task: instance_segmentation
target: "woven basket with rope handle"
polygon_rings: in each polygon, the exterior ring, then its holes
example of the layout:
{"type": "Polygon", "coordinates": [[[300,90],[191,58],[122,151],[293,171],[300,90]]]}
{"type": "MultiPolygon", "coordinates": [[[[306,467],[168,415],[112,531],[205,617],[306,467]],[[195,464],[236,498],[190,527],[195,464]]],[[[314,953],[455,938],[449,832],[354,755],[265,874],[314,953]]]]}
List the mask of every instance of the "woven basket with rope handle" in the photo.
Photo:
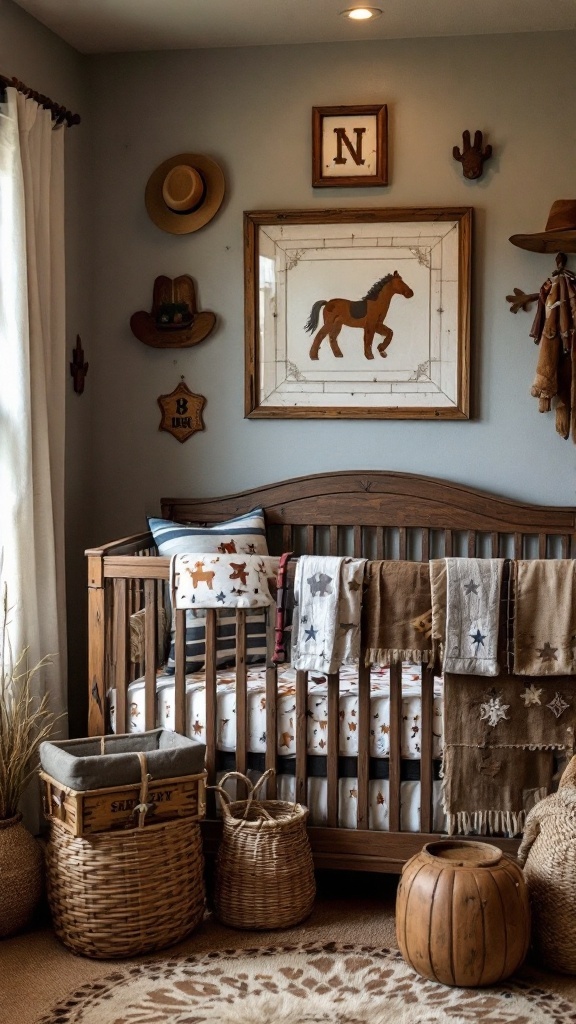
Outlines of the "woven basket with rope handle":
{"type": "Polygon", "coordinates": [[[572,756],[560,780],[558,791],[536,804],[528,814],[523,837],[518,853],[518,859],[523,868],[528,887],[532,913],[532,940],[534,949],[543,965],[562,973],[576,974],[576,756],[572,756]]]}
{"type": "Polygon", "coordinates": [[[139,801],[134,809],[133,828],[112,830],[85,837],[71,835],[56,818],[51,819],[46,855],[48,900],[57,937],[73,952],[99,959],[122,958],[163,949],[188,935],[203,918],[205,909],[204,864],[200,827],[197,821],[187,817],[145,825],[146,818],[153,805],[148,802],[148,774],[145,753],[138,752],[141,774],[139,801]]]}
{"type": "Polygon", "coordinates": [[[312,856],[305,825],[308,809],[302,805],[279,800],[257,799],[258,793],[275,770],[270,769],[254,784],[240,772],[231,772],[224,776],[218,786],[214,786],[220,797],[223,822],[223,833],[216,866],[214,904],[215,914],[223,924],[240,929],[273,929],[293,926],[308,916],[312,909],[316,891],[312,856]],[[232,801],[223,784],[230,778],[240,779],[248,789],[248,799],[232,801]]]}

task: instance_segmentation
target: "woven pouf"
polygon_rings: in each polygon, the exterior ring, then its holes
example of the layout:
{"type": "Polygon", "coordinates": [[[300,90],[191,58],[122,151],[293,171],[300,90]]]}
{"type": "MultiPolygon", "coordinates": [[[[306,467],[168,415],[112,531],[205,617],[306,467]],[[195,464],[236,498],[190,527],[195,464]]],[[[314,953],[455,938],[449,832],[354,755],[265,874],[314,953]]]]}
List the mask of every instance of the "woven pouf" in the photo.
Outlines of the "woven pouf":
{"type": "Polygon", "coordinates": [[[265,773],[254,788],[249,779],[239,773],[231,772],[221,780],[231,777],[242,779],[249,791],[249,799],[231,802],[222,786],[214,787],[220,794],[222,806],[223,832],[216,865],[214,907],[217,918],[226,925],[236,928],[261,930],[285,928],[298,924],[311,913],[316,891],[312,856],[305,826],[308,810],[301,805],[278,800],[255,800],[256,793],[270,773],[265,773]]]}
{"type": "Polygon", "coordinates": [[[532,943],[539,962],[550,969],[576,975],[576,757],[572,757],[561,779],[558,791],[537,803],[528,814],[523,838],[518,854],[518,860],[523,865],[530,898],[533,925],[532,943]]]}
{"type": "Polygon", "coordinates": [[[101,833],[87,838],[73,837],[58,822],[52,821],[47,849],[47,892],[55,930],[62,942],[73,951],[94,958],[113,958],[137,955],[167,947],[189,934],[203,917],[205,901],[201,836],[199,824],[187,817],[141,828],[101,833]]]}

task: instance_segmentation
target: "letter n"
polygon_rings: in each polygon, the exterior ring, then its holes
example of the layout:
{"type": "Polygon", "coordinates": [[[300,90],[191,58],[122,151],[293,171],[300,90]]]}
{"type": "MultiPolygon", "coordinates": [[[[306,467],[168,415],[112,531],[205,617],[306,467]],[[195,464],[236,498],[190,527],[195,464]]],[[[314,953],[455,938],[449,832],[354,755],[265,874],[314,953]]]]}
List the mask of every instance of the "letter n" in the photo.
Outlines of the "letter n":
{"type": "Polygon", "coordinates": [[[364,165],[365,161],[362,156],[362,149],[363,135],[367,129],[363,128],[354,128],[353,130],[356,135],[356,147],[355,149],[349,138],[344,127],[338,127],[333,129],[337,139],[337,155],[334,160],[334,164],[345,164],[347,159],[343,154],[343,144],[345,145],[356,165],[364,165]]]}

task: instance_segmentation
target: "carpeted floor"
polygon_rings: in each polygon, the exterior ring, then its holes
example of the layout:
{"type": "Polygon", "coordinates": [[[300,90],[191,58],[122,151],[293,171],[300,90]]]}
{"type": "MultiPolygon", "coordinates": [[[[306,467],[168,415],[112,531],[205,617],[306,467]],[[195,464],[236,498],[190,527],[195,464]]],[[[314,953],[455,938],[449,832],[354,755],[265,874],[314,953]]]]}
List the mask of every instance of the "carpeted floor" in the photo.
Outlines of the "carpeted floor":
{"type": "MultiPolygon", "coordinates": [[[[396,878],[383,875],[345,875],[327,872],[319,874],[317,899],[311,917],[301,926],[283,931],[247,932],[225,928],[208,916],[202,925],[186,940],[165,951],[166,958],[179,953],[196,954],[219,950],[319,942],[353,943],[376,947],[396,947],[394,920],[396,878]]],[[[59,942],[51,929],[48,913],[44,910],[26,933],[0,941],[0,1024],[34,1024],[58,1002],[82,985],[109,974],[122,961],[96,961],[70,954],[59,942]]],[[[520,972],[521,976],[576,1001],[576,979],[545,974],[529,963],[520,972]]],[[[149,959],[161,958],[163,953],[155,953],[149,959]]],[[[143,962],[135,958],[131,963],[143,962]]]]}

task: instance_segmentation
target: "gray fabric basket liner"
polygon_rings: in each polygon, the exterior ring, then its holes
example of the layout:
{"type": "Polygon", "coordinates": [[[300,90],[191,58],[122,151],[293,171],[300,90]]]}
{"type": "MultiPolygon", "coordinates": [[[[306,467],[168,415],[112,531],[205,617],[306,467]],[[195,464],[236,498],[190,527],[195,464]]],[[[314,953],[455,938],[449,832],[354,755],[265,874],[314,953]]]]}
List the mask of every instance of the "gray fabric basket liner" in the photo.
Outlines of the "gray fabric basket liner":
{"type": "Polygon", "coordinates": [[[39,750],[42,769],[59,783],[73,790],[81,791],[139,783],[141,779],[141,768],[137,752],[145,753],[148,772],[152,779],[172,778],[201,773],[204,769],[206,745],[181,735],[161,728],[142,733],[134,734],[111,735],[104,737],[104,747],[105,753],[101,754],[102,742],[100,737],[42,742],[39,750]]]}

